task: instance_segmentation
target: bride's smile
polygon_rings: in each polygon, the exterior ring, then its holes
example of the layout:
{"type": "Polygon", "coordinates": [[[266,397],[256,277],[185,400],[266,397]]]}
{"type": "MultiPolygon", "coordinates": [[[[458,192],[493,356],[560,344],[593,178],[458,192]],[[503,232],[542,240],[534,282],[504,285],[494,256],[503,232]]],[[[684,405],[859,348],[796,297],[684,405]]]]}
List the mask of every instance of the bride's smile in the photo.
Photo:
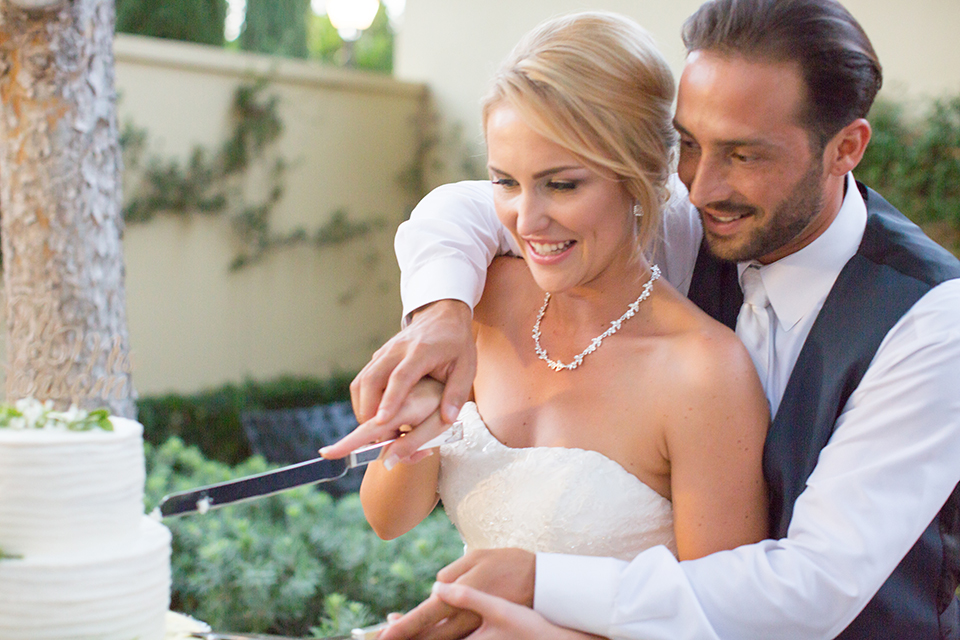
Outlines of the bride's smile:
{"type": "Polygon", "coordinates": [[[512,106],[503,104],[491,110],[486,123],[489,170],[493,181],[496,207],[499,218],[516,239],[537,284],[547,292],[587,295],[591,292],[610,290],[608,283],[627,277],[639,277],[642,273],[634,259],[637,237],[632,198],[621,181],[590,166],[574,154],[539,133],[526,123],[512,106]]]}

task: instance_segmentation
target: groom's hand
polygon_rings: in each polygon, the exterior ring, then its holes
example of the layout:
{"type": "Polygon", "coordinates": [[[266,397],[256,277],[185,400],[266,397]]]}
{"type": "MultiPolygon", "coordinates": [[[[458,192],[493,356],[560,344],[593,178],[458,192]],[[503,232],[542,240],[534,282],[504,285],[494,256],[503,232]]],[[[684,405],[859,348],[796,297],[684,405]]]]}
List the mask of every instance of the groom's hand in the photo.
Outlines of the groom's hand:
{"type": "Polygon", "coordinates": [[[414,385],[424,377],[429,376],[445,384],[441,407],[441,417],[445,423],[452,424],[469,394],[476,370],[476,348],[472,333],[472,312],[464,302],[446,299],[435,302],[420,309],[413,316],[411,323],[375,352],[372,358],[350,385],[353,408],[360,423],[374,420],[382,424],[390,421],[401,408],[414,385]]]}
{"type": "MultiPolygon", "coordinates": [[[[491,549],[472,551],[440,571],[437,576],[438,582],[462,584],[528,607],[533,605],[535,569],[535,554],[518,549],[491,549]]],[[[434,594],[381,633],[378,640],[452,640],[465,637],[480,625],[481,619],[477,614],[471,611],[454,608],[434,594]]]]}

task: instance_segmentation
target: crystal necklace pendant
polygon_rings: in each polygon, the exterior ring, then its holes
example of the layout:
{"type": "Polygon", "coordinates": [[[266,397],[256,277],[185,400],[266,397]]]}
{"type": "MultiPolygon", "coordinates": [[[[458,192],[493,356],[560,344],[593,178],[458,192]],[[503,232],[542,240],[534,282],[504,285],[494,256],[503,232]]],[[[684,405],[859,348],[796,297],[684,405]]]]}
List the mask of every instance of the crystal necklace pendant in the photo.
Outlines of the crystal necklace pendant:
{"type": "Polygon", "coordinates": [[[556,360],[551,359],[541,345],[540,340],[541,334],[540,327],[551,297],[551,293],[547,292],[533,328],[532,334],[535,344],[535,349],[538,357],[546,362],[550,369],[557,371],[575,369],[581,365],[585,357],[595,351],[602,343],[604,339],[616,333],[621,327],[623,322],[633,317],[637,312],[641,303],[650,296],[654,282],[660,278],[661,273],[658,265],[652,265],[650,278],[644,285],[641,293],[637,299],[629,305],[627,311],[619,318],[611,322],[611,326],[604,332],[593,339],[588,347],[573,359],[568,365],[556,360]]]}

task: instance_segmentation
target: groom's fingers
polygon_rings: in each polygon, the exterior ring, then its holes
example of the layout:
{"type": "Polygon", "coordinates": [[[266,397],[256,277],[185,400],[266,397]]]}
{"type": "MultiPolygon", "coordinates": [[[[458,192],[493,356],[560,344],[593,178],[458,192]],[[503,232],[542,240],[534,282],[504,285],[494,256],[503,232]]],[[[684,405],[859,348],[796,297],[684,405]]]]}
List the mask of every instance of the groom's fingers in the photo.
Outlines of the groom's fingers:
{"type": "MultiPolygon", "coordinates": [[[[370,372],[370,384],[361,394],[379,397],[377,419],[384,422],[399,410],[411,388],[426,374],[444,383],[450,382],[452,373],[457,372],[452,381],[458,390],[455,396],[466,398],[476,370],[476,349],[472,332],[472,312],[465,303],[454,300],[440,300],[417,312],[411,324],[393,339],[392,351],[381,359],[383,364],[370,372]],[[384,389],[379,393],[378,385],[386,368],[391,368],[384,389]]],[[[444,417],[450,423],[457,415],[449,416],[450,410],[444,410],[444,417]]]]}
{"type": "Polygon", "coordinates": [[[451,368],[444,387],[442,401],[440,406],[442,418],[448,424],[455,422],[463,405],[469,399],[477,367],[477,350],[473,348],[464,353],[451,368]]]}
{"type": "Polygon", "coordinates": [[[513,548],[473,550],[438,572],[437,577],[439,582],[464,584],[482,591],[528,607],[532,607],[534,593],[536,556],[530,552],[513,548]]]}
{"type": "Polygon", "coordinates": [[[407,336],[401,331],[379,348],[350,384],[351,399],[355,415],[360,423],[369,421],[375,417],[384,391],[389,384],[390,376],[406,355],[406,342],[407,336]]]}

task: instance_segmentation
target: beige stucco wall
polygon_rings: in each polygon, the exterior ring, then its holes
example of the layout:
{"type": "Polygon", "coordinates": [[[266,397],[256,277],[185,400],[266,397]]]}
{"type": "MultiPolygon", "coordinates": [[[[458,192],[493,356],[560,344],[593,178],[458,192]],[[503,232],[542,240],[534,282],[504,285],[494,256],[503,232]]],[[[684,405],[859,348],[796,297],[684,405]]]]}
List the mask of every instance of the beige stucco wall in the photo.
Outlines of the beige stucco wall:
{"type": "Polygon", "coordinates": [[[148,130],[155,150],[185,158],[196,143],[215,149],[229,133],[228,109],[236,87],[256,74],[271,77],[266,93],[279,96],[279,112],[285,126],[278,150],[290,163],[286,192],[271,221],[279,232],[300,226],[314,232],[338,209],[345,209],[353,220],[383,220],[383,229],[369,236],[320,251],[312,247],[281,248],[261,262],[232,273],[227,268],[238,250],[227,220],[221,218],[184,220],[167,216],[127,228],[124,244],[127,267],[128,310],[136,385],[141,394],[173,390],[189,391],[247,378],[264,379],[283,374],[324,375],[336,370],[356,371],[399,326],[398,273],[392,251],[392,233],[409,208],[409,197],[396,178],[413,160],[418,137],[414,119],[422,104],[424,87],[379,76],[224,51],[207,47],[120,35],[115,44],[121,120],[130,119],[148,130]]]}
{"type": "Polygon", "coordinates": [[[148,130],[151,148],[164,156],[187,157],[196,144],[216,149],[230,132],[228,112],[236,87],[257,74],[271,77],[265,93],[277,95],[285,131],[277,147],[290,163],[286,193],[271,221],[278,232],[301,226],[312,233],[337,209],[345,209],[353,220],[381,220],[384,228],[369,236],[320,251],[312,247],[281,248],[261,262],[235,272],[227,270],[238,249],[226,218],[181,219],[162,215],[151,222],[127,226],[124,245],[134,382],[141,395],[173,391],[189,392],[249,377],[261,380],[284,374],[324,376],[334,371],[358,371],[376,348],[399,328],[399,274],[392,251],[392,234],[411,206],[410,197],[396,178],[413,161],[419,137],[415,122],[423,104],[424,86],[375,75],[224,51],[209,47],[120,35],[115,45],[120,117],[148,130]]]}
{"type": "MultiPolygon", "coordinates": [[[[403,27],[397,47],[397,76],[428,83],[448,127],[460,123],[475,155],[482,156],[477,105],[486,83],[499,63],[521,36],[542,20],[553,15],[584,9],[605,9],[631,16],[651,32],[676,73],[681,71],[684,53],[679,33],[683,20],[701,4],[701,0],[486,0],[478,3],[462,0],[407,0],[403,27]]],[[[885,95],[911,99],[960,93],[960,47],[956,43],[956,34],[960,32],[960,2],[956,0],[844,0],[844,4],[861,23],[872,41],[885,68],[885,95]]],[[[453,171],[435,178],[457,178],[453,171]]],[[[455,166],[456,159],[447,158],[447,166],[455,166]]]]}

